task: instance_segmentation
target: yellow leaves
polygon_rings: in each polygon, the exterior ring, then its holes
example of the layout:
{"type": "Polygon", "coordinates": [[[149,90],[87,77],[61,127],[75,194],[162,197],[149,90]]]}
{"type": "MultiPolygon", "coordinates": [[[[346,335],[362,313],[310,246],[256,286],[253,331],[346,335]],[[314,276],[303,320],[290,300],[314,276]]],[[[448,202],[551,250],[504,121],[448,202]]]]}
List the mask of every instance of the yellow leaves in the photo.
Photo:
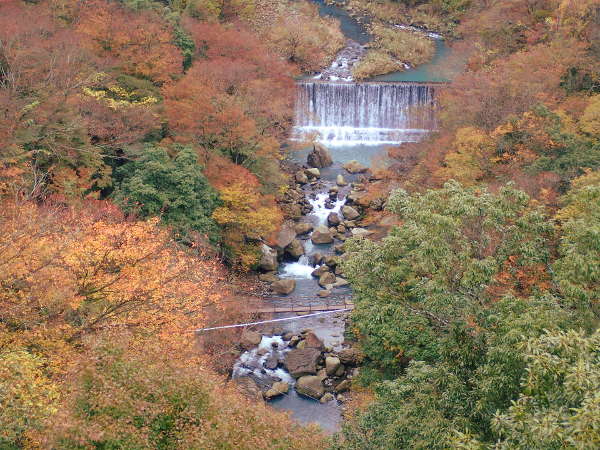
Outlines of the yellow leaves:
{"type": "Polygon", "coordinates": [[[587,133],[595,137],[600,136],[600,94],[595,96],[591,97],[589,102],[580,120],[580,126],[583,132],[587,133]]]}
{"type": "Polygon", "coordinates": [[[452,150],[445,156],[445,167],[439,170],[437,174],[445,179],[454,179],[468,186],[473,185],[483,177],[485,164],[484,159],[490,153],[493,148],[493,141],[484,131],[471,127],[457,129],[452,150]]]}
{"type": "Polygon", "coordinates": [[[236,182],[220,189],[220,197],[224,204],[213,212],[213,219],[225,228],[225,242],[231,247],[242,267],[246,269],[257,261],[257,247],[254,243],[250,243],[246,241],[257,241],[275,231],[283,219],[281,213],[269,197],[261,196],[256,188],[241,182],[236,182]]]}
{"type": "Polygon", "coordinates": [[[11,442],[20,440],[27,429],[41,427],[44,421],[57,411],[55,404],[59,397],[59,387],[49,379],[44,372],[44,360],[20,348],[4,348],[0,355],[0,441],[6,441],[11,442]]]}
{"type": "Polygon", "coordinates": [[[136,99],[132,93],[118,86],[113,85],[102,89],[97,89],[85,87],[82,90],[85,95],[106,103],[108,107],[113,109],[128,108],[139,106],[147,106],[155,104],[160,100],[153,96],[146,96],[139,99],[136,99]]]}

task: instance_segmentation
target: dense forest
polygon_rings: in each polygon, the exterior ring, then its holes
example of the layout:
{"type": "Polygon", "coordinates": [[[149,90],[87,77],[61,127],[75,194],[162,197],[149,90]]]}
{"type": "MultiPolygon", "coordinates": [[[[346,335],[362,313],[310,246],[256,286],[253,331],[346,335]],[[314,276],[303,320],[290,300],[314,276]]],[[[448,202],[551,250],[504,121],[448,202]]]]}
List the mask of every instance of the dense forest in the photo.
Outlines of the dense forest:
{"type": "Polygon", "coordinates": [[[354,72],[357,80],[425,63],[434,56],[432,41],[393,25],[404,24],[443,35],[453,55],[440,69],[453,79],[439,91],[436,103],[437,127],[424,141],[391,147],[358,204],[370,224],[394,222],[380,239],[358,237],[347,240],[341,268],[353,288],[354,304],[346,334],[364,356],[339,433],[329,437],[314,426],[303,426],[264,404],[245,399],[224,376],[222,346],[200,350],[191,331],[207,324],[245,319],[237,292],[254,283],[263,244],[273,242],[282,224],[295,216],[285,199],[291,189],[284,148],[293,123],[297,78],[326,68],[346,43],[338,21],[320,15],[314,2],[290,0],[0,0],[0,448],[136,449],[140,448],[357,449],[439,448],[599,448],[600,432],[600,0],[349,0],[340,5],[366,21],[373,40],[354,72]]]}

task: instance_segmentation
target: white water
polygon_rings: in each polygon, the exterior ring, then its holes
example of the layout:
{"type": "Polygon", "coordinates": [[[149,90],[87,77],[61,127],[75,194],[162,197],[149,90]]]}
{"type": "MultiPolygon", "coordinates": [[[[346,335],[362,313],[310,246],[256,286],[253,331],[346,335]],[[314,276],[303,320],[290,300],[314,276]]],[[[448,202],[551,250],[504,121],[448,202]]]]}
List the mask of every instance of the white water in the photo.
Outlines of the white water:
{"type": "Polygon", "coordinates": [[[274,356],[280,358],[290,350],[287,345],[283,340],[281,336],[274,336],[272,337],[262,336],[261,342],[257,348],[242,353],[233,367],[232,378],[236,378],[251,375],[260,383],[260,380],[264,380],[265,385],[268,384],[267,378],[271,377],[293,384],[294,380],[284,368],[269,369],[265,368],[264,364],[270,356],[274,356]],[[272,344],[276,344],[275,348],[272,344]]]}
{"type": "MultiPolygon", "coordinates": [[[[312,279],[312,272],[316,269],[310,263],[309,257],[314,253],[315,247],[311,240],[307,239],[303,244],[305,251],[305,255],[301,256],[297,262],[286,263],[281,266],[280,275],[282,278],[303,279],[312,279]]],[[[309,203],[314,207],[308,218],[313,218],[317,225],[327,225],[327,215],[333,212],[340,214],[341,209],[345,203],[345,199],[338,199],[333,202],[333,208],[326,208],[325,204],[329,198],[329,193],[318,193],[315,199],[309,199],[309,203]]]]}
{"type": "Polygon", "coordinates": [[[300,82],[298,86],[298,92],[296,104],[296,122],[292,134],[293,140],[305,140],[316,135],[319,140],[327,145],[355,145],[362,144],[377,145],[419,141],[425,133],[435,128],[434,113],[434,87],[415,83],[354,83],[332,82],[300,82]]]}

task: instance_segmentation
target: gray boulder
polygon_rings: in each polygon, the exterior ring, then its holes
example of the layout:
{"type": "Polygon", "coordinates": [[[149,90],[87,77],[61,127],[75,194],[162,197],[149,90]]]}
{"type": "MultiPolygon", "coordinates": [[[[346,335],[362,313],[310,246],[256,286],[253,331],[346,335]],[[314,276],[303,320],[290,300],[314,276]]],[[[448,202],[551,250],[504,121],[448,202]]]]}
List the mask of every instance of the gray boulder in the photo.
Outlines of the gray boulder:
{"type": "Polygon", "coordinates": [[[303,172],[305,171],[299,170],[301,171],[296,172],[295,177],[296,182],[300,183],[301,184],[305,184],[309,182],[307,175],[303,172]]]}
{"type": "Polygon", "coordinates": [[[333,242],[333,238],[332,234],[329,229],[324,226],[319,226],[312,232],[311,239],[314,244],[328,244],[333,242]]]}
{"type": "Polygon", "coordinates": [[[264,397],[268,400],[287,393],[289,390],[289,384],[286,382],[281,381],[283,382],[275,382],[271,388],[267,391],[265,392],[264,397]]]}
{"type": "Polygon", "coordinates": [[[336,281],[336,277],[333,273],[329,272],[325,273],[319,277],[318,284],[323,287],[325,287],[329,285],[333,285],[336,281]]]}
{"type": "Polygon", "coordinates": [[[350,206],[344,206],[342,209],[342,213],[345,219],[348,220],[353,220],[357,219],[360,215],[360,213],[354,208],[350,206]]]}
{"type": "Polygon", "coordinates": [[[319,399],[325,394],[325,389],[322,383],[320,378],[316,376],[303,376],[298,379],[295,388],[298,393],[315,399],[319,399]]]}
{"type": "Polygon", "coordinates": [[[304,248],[302,244],[298,239],[294,239],[285,249],[285,253],[295,260],[298,260],[305,252],[304,248]]]}
{"type": "Polygon", "coordinates": [[[261,258],[259,262],[259,266],[261,270],[268,271],[273,271],[277,270],[278,264],[277,257],[277,253],[275,250],[264,244],[261,244],[261,258]]]}
{"type": "Polygon", "coordinates": [[[336,226],[340,224],[341,220],[339,216],[336,212],[332,212],[328,215],[327,220],[327,221],[330,226],[336,226]]]}
{"type": "Polygon", "coordinates": [[[321,356],[321,350],[314,348],[304,348],[300,349],[296,349],[289,351],[286,355],[284,365],[292,377],[297,378],[307,375],[315,375],[317,372],[317,364],[321,356]]]}
{"type": "Polygon", "coordinates": [[[295,225],[294,230],[295,231],[297,235],[304,235],[310,233],[314,228],[315,227],[311,224],[302,222],[304,223],[299,223],[295,225]]]}
{"type": "Polygon", "coordinates": [[[259,345],[261,341],[262,337],[260,333],[247,329],[245,329],[242,333],[240,340],[240,344],[245,350],[249,350],[259,345]]]}
{"type": "Polygon", "coordinates": [[[326,372],[328,376],[332,376],[336,374],[337,371],[341,364],[340,358],[331,356],[325,358],[325,364],[326,372]]]}
{"type": "Polygon", "coordinates": [[[305,172],[309,177],[318,178],[320,178],[320,172],[318,168],[309,168],[311,169],[306,169],[305,172]]]}
{"type": "Polygon", "coordinates": [[[272,283],[271,287],[274,292],[281,295],[287,295],[294,291],[296,286],[296,280],[292,279],[282,279],[273,283],[272,283]]]}
{"type": "Polygon", "coordinates": [[[351,174],[362,173],[367,172],[368,168],[357,161],[355,160],[351,160],[343,165],[343,168],[351,174]]]}
{"type": "Polygon", "coordinates": [[[353,237],[360,238],[365,238],[370,235],[372,234],[372,232],[364,228],[353,228],[351,232],[353,237]]]}
{"type": "Polygon", "coordinates": [[[284,226],[279,232],[277,236],[276,244],[278,248],[282,250],[286,248],[296,237],[296,233],[293,227],[288,226],[284,226]]]}
{"type": "Polygon", "coordinates": [[[314,144],[312,152],[308,154],[307,161],[307,165],[314,168],[322,168],[332,166],[333,162],[330,152],[327,148],[320,144],[314,144]]]}

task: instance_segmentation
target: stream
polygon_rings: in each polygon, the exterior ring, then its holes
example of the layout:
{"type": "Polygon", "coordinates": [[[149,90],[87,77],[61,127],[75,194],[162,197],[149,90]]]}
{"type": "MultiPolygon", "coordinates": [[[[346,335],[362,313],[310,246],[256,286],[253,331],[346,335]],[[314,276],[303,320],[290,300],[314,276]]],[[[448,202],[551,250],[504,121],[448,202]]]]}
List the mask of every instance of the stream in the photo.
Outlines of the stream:
{"type": "MultiPolygon", "coordinates": [[[[324,0],[312,0],[318,5],[320,15],[339,18],[342,31],[349,40],[349,45],[323,73],[298,82],[295,126],[290,140],[304,142],[314,134],[329,150],[333,164],[320,170],[320,177],[302,185],[302,193],[313,209],[302,217],[299,222],[308,222],[314,226],[327,225],[327,216],[335,211],[344,222],[342,211],[348,194],[363,175],[351,175],[341,167],[350,160],[355,160],[368,167],[385,162],[382,158],[388,145],[418,141],[436,126],[433,115],[434,87],[409,82],[445,81],[436,76],[436,67],[449,55],[449,50],[442,39],[435,36],[436,54],[433,61],[418,68],[377,77],[374,81],[384,81],[389,83],[351,83],[347,65],[362,51],[371,38],[364,27],[340,7],[326,4],[324,0]],[[346,185],[336,186],[337,175],[343,175],[346,185]],[[338,192],[330,192],[334,186],[338,192]]],[[[267,401],[273,408],[288,411],[294,419],[304,424],[315,423],[329,433],[339,431],[345,395],[330,395],[330,401],[323,402],[298,394],[294,388],[297,380],[286,371],[286,355],[294,349],[289,336],[305,336],[309,329],[326,346],[323,355],[334,355],[343,348],[346,312],[333,312],[325,314],[305,317],[306,313],[278,313],[273,315],[274,319],[287,318],[291,320],[263,325],[258,328],[260,344],[242,353],[233,368],[232,378],[249,377],[265,392],[275,382],[287,382],[290,390],[267,401]]],[[[310,234],[296,236],[301,242],[305,253],[297,260],[282,260],[277,274],[280,279],[295,279],[295,289],[287,296],[272,295],[272,302],[291,302],[296,305],[308,302],[312,305],[322,301],[317,294],[323,289],[312,274],[319,265],[312,264],[315,254],[330,255],[337,253],[335,246],[343,242],[337,238],[330,244],[313,244],[310,234]]],[[[289,150],[287,159],[297,165],[306,167],[307,156],[313,149],[309,148],[289,150]]],[[[347,286],[333,288],[330,295],[351,299],[351,289],[347,286]]],[[[355,369],[347,368],[343,377],[351,379],[355,369]]]]}

